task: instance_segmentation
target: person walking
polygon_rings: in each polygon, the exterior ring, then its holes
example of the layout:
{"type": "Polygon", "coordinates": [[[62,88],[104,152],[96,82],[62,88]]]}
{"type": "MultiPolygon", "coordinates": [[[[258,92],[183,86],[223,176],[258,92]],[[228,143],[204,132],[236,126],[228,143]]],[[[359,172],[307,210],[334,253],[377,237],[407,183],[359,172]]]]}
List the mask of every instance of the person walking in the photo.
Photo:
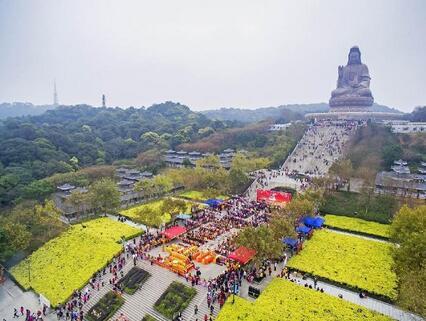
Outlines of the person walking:
{"type": "Polygon", "coordinates": [[[15,307],[14,309],[14,313],[13,318],[19,318],[18,311],[15,307]]]}
{"type": "Polygon", "coordinates": [[[199,306],[195,305],[194,310],[194,314],[197,315],[198,311],[198,307],[199,306]]]}

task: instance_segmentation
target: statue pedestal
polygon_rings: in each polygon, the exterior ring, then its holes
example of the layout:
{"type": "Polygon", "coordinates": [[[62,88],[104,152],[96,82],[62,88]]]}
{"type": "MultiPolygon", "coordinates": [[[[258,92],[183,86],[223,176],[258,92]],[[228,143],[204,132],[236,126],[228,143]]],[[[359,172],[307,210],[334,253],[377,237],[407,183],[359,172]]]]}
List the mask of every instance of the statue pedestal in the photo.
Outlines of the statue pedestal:
{"type": "Polygon", "coordinates": [[[368,111],[368,108],[364,108],[364,109],[360,111],[348,110],[338,110],[338,107],[332,110],[330,107],[330,112],[322,113],[310,113],[305,115],[306,120],[376,120],[374,121],[381,120],[397,120],[403,118],[403,114],[396,113],[378,112],[374,112],[368,111]]]}
{"type": "Polygon", "coordinates": [[[335,108],[338,109],[342,108],[347,109],[357,110],[358,109],[364,109],[372,106],[374,101],[373,97],[367,97],[356,95],[342,95],[344,96],[333,97],[330,99],[329,104],[331,109],[335,108]]]}

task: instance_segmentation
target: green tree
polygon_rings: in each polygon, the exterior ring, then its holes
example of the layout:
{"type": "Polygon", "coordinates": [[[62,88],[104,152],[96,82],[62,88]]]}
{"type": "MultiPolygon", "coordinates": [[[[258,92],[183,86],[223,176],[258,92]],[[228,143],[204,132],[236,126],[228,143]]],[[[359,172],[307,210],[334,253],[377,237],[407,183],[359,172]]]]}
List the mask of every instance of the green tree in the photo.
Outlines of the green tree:
{"type": "Polygon", "coordinates": [[[314,211],[315,207],[314,203],[309,199],[302,196],[295,196],[297,197],[293,198],[291,202],[289,203],[284,207],[277,210],[277,212],[280,212],[282,216],[292,217],[296,219],[302,216],[307,215],[312,215],[314,211]]]}
{"type": "Polygon", "coordinates": [[[153,184],[157,195],[163,195],[171,191],[173,187],[173,183],[171,179],[165,175],[156,175],[152,180],[152,182],[153,184]]]}
{"type": "Polygon", "coordinates": [[[77,220],[80,218],[80,214],[84,214],[85,210],[87,207],[89,203],[89,194],[84,192],[78,191],[73,191],[70,196],[66,199],[66,203],[68,204],[76,210],[77,216],[77,220]]]}
{"type": "Polygon", "coordinates": [[[347,159],[340,159],[332,164],[329,171],[330,174],[338,177],[344,181],[348,182],[347,189],[349,192],[350,188],[350,179],[353,174],[353,168],[351,160],[347,159]]]}
{"type": "Polygon", "coordinates": [[[166,198],[165,200],[164,198],[161,208],[161,212],[163,213],[167,213],[171,215],[172,219],[177,215],[185,212],[187,207],[187,203],[185,201],[177,199],[170,198],[166,198]]]}
{"type": "Polygon", "coordinates": [[[250,179],[244,171],[240,169],[236,168],[231,168],[228,175],[227,180],[228,192],[231,194],[239,194],[243,192],[245,188],[249,185],[250,179]]]}
{"type": "Polygon", "coordinates": [[[44,200],[47,197],[55,191],[55,188],[49,181],[45,180],[38,180],[32,182],[24,188],[23,192],[23,196],[27,199],[34,199],[40,201],[44,200]]]}
{"type": "Polygon", "coordinates": [[[135,185],[135,190],[143,193],[144,197],[148,198],[152,198],[155,194],[156,193],[156,189],[154,185],[152,180],[140,180],[142,181],[138,181],[135,185]]]}
{"type": "Polygon", "coordinates": [[[410,208],[404,205],[396,215],[391,225],[391,239],[400,245],[394,248],[393,258],[394,256],[394,268],[399,280],[399,292],[398,301],[400,305],[423,316],[426,316],[426,297],[423,292],[426,286],[426,205],[415,208],[410,208]]]}
{"type": "Polygon", "coordinates": [[[0,262],[5,262],[9,258],[16,252],[27,248],[30,242],[31,234],[25,227],[25,226],[19,223],[12,222],[5,220],[0,220],[0,262]]]}
{"type": "Polygon", "coordinates": [[[107,178],[103,178],[94,182],[89,188],[89,197],[91,205],[95,210],[99,210],[101,213],[106,215],[109,212],[115,212],[119,208],[120,204],[120,193],[116,184],[112,179],[107,178]]]}
{"type": "Polygon", "coordinates": [[[25,250],[31,251],[34,250],[52,238],[60,234],[64,230],[66,226],[60,219],[61,212],[55,207],[54,201],[47,201],[43,204],[31,202],[23,202],[19,204],[5,217],[4,228],[16,237],[16,245],[21,244],[17,247],[21,248],[25,246],[25,250]]]}
{"type": "Polygon", "coordinates": [[[291,216],[285,216],[277,214],[273,214],[271,219],[269,222],[269,226],[272,232],[275,239],[278,240],[282,240],[282,238],[287,237],[296,237],[297,235],[295,231],[295,221],[293,217],[291,216]]]}
{"type": "Polygon", "coordinates": [[[238,235],[236,239],[237,245],[246,247],[252,249],[256,251],[255,261],[260,262],[265,259],[270,259],[279,258],[283,253],[283,246],[281,240],[277,239],[274,235],[271,229],[269,229],[265,224],[257,228],[249,227],[243,229],[238,235]]]}
{"type": "Polygon", "coordinates": [[[199,168],[209,169],[214,170],[222,167],[220,161],[219,157],[215,155],[211,155],[200,159],[197,161],[196,162],[196,166],[199,168]]]}
{"type": "Polygon", "coordinates": [[[233,158],[231,168],[236,169],[242,170],[243,172],[248,173],[257,170],[267,168],[270,163],[270,161],[266,158],[253,157],[249,157],[246,155],[241,153],[237,153],[233,158]]]}
{"type": "Polygon", "coordinates": [[[145,207],[142,209],[141,207],[139,210],[136,214],[137,216],[137,221],[140,221],[145,223],[146,225],[151,226],[160,227],[164,222],[161,213],[160,213],[149,207],[145,207]]]}

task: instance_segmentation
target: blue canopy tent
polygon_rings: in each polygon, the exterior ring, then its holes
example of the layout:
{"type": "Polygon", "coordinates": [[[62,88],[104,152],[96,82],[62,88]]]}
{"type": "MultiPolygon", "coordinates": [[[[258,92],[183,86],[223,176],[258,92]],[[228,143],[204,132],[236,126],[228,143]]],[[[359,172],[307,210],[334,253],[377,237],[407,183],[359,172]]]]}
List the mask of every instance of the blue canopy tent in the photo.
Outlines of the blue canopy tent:
{"type": "Polygon", "coordinates": [[[287,237],[283,239],[282,242],[287,245],[293,248],[296,248],[299,241],[297,239],[289,238],[291,237],[287,237]]]}
{"type": "Polygon", "coordinates": [[[204,203],[211,207],[216,207],[220,205],[223,201],[224,200],[216,199],[209,199],[204,202],[204,203]]]}
{"type": "Polygon", "coordinates": [[[308,227],[315,228],[321,228],[324,223],[324,218],[323,218],[319,216],[315,217],[310,217],[308,216],[303,219],[303,223],[308,227]]]}
{"type": "Polygon", "coordinates": [[[299,233],[305,234],[305,235],[309,234],[312,230],[313,229],[308,227],[304,225],[302,226],[300,226],[296,228],[296,232],[299,233]]]}
{"type": "Polygon", "coordinates": [[[187,214],[180,214],[176,216],[176,219],[185,220],[187,220],[191,218],[191,215],[187,214]]]}

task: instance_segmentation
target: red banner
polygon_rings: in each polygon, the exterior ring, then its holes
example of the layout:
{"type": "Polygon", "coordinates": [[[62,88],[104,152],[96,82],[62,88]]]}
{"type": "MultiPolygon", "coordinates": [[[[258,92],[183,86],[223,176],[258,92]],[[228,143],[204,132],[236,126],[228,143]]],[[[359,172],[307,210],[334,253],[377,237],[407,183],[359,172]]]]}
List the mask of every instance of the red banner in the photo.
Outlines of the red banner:
{"type": "Polygon", "coordinates": [[[257,201],[264,201],[269,204],[274,204],[276,205],[288,203],[290,202],[292,198],[292,194],[291,193],[281,192],[269,190],[264,190],[258,189],[257,192],[257,201]]]}

